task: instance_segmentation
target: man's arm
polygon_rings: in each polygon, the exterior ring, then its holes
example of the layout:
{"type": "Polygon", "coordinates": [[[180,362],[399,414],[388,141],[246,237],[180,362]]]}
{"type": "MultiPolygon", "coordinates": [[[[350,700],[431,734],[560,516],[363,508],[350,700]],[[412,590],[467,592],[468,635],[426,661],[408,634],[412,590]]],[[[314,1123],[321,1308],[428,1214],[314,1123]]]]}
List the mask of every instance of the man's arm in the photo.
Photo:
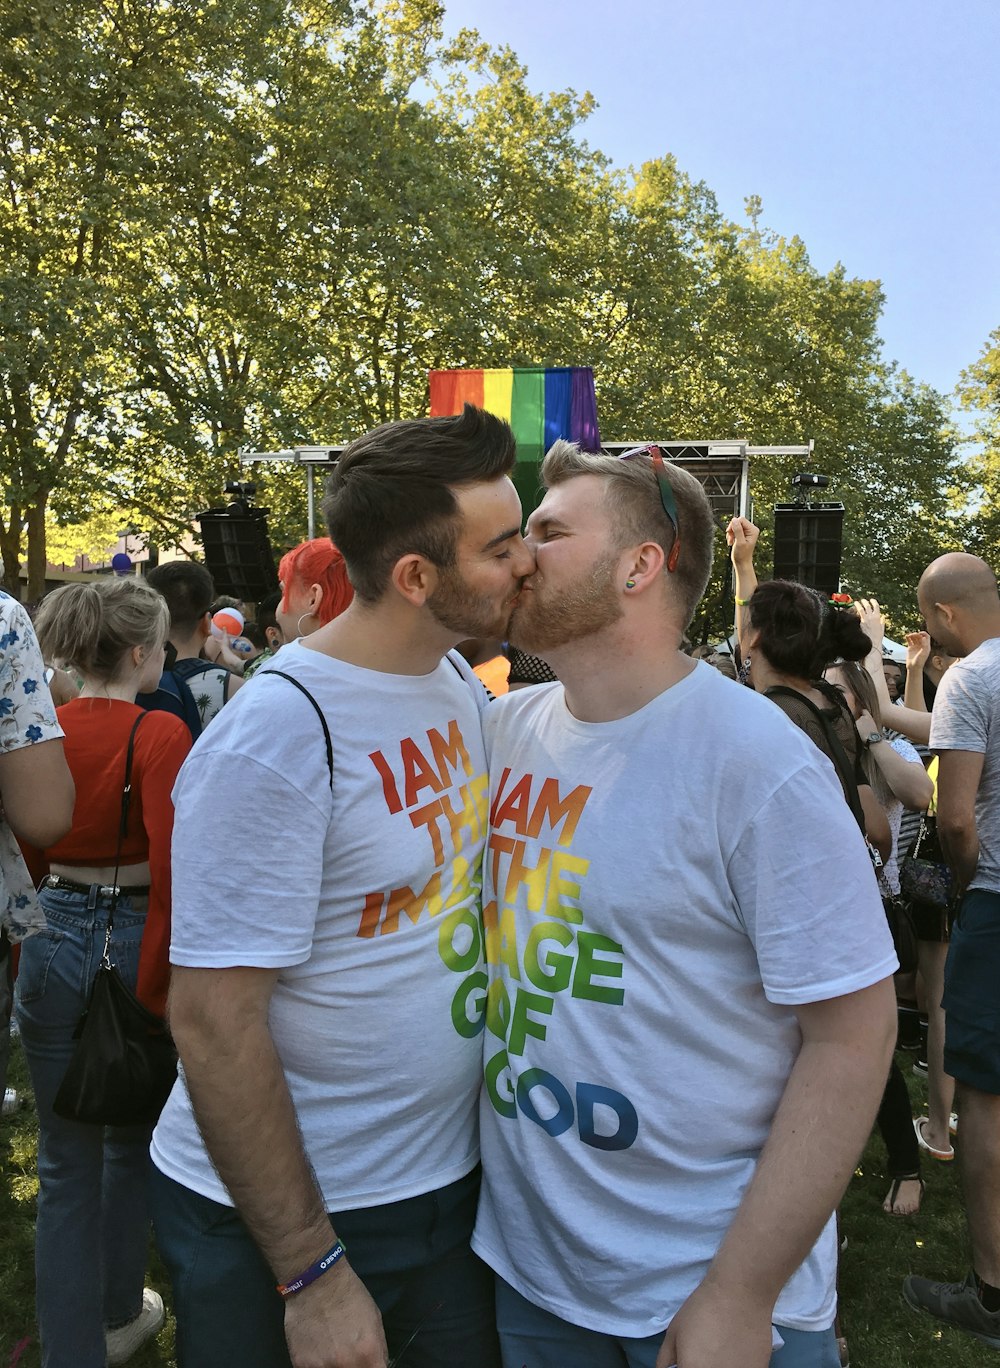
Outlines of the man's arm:
{"type": "Polygon", "coordinates": [[[771,1316],[779,1292],[809,1252],[844,1191],[869,1134],[882,1096],[896,1035],[895,997],[891,978],[845,996],[795,1008],[802,1033],[802,1047],[790,1075],[754,1175],[731,1226],[703,1280],[671,1322],[657,1359],[657,1368],[733,1368],[767,1368],[771,1354],[771,1316]]]}
{"type": "Polygon", "coordinates": [[[979,842],[975,812],[975,802],[984,763],[984,754],[972,751],[944,750],[939,753],[937,819],[937,830],[945,858],[955,877],[957,893],[964,892],[975,873],[979,857],[979,842]]]}
{"type": "MultiPolygon", "coordinates": [[[[278,971],[258,968],[197,969],[174,966],[170,999],[170,1020],[196,1117],[210,1154],[244,1222],[270,1264],[277,1283],[290,1281],[326,1254],[336,1239],[303,1146],[284,1072],[268,1028],[268,1009],[278,971]]],[[[285,1332],[294,1368],[385,1368],[387,1353],[379,1311],[344,1257],[334,1267],[285,1303],[285,1332]]]]}
{"type": "Polygon", "coordinates": [[[894,706],[890,700],[884,676],[882,660],[882,647],[884,639],[884,623],[879,605],[876,600],[860,599],[854,605],[866,633],[872,641],[872,648],[864,664],[873,682],[879,701],[880,725],[896,730],[910,740],[927,745],[930,734],[930,714],[925,711],[917,712],[905,706],[894,706]]]}
{"type": "Polygon", "coordinates": [[[747,659],[750,628],[749,601],[758,585],[753,559],[760,530],[746,518],[736,517],[731,520],[726,530],[727,543],[730,547],[734,574],[735,624],[739,647],[743,660],[747,659]]]}

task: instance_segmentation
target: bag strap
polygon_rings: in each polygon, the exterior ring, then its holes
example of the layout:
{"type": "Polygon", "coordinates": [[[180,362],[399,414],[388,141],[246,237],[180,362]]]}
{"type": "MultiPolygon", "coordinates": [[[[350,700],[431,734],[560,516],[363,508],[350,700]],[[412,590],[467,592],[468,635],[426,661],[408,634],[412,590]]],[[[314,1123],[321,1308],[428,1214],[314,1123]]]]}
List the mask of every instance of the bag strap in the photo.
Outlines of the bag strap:
{"type": "Polygon", "coordinates": [[[143,710],[134,722],[129,735],[126,751],[125,768],[116,851],[114,876],[106,929],[106,936],[102,960],[102,967],[112,968],[109,954],[114,915],[117,908],[119,893],[118,883],[122,848],[127,830],[132,791],[132,775],[135,737],[140,724],[148,714],[143,710]]]}
{"type": "Polygon", "coordinates": [[[864,815],[852,766],[845,750],[828,718],[810,699],[796,690],[778,685],[765,690],[765,696],[772,698],[776,695],[789,696],[804,703],[813,714],[822,728],[831,752],[830,757],[836,768],[849,806],[862,831],[865,830],[864,815]]]}
{"type": "Polygon", "coordinates": [[[259,673],[258,678],[264,678],[274,676],[282,678],[298,689],[308,700],[319,718],[325,740],[329,778],[329,785],[332,793],[334,776],[332,739],[324,713],[310,691],[298,680],[289,674],[276,669],[269,669],[259,673]]]}

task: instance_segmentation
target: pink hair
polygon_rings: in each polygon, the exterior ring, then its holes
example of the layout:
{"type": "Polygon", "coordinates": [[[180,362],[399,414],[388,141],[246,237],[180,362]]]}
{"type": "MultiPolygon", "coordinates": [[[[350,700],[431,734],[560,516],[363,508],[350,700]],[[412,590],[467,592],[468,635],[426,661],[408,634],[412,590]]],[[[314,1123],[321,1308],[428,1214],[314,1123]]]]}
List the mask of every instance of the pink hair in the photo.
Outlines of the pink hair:
{"type": "Polygon", "coordinates": [[[328,537],[304,541],[283,556],[279,565],[279,578],[283,587],[282,607],[288,612],[288,595],[290,586],[294,584],[305,591],[314,584],[319,584],[324,592],[316,616],[322,626],[341,614],[353,599],[354,591],[347,577],[346,565],[340,552],[328,537]]]}

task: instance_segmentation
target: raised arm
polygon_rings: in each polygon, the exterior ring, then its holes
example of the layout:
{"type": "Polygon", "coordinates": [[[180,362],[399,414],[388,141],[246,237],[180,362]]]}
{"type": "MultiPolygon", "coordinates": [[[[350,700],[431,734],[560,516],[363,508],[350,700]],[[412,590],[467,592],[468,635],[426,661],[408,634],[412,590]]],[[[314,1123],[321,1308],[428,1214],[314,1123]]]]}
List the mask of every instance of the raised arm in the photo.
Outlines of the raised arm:
{"type": "Polygon", "coordinates": [[[879,723],[899,732],[909,739],[927,745],[930,734],[930,714],[916,712],[906,707],[894,706],[890,700],[882,666],[882,649],[884,638],[884,622],[878,602],[873,599],[858,599],[855,605],[865,631],[872,641],[872,648],[864,664],[873,681],[879,701],[880,712],[879,723]]]}
{"type": "Polygon", "coordinates": [[[732,519],[726,529],[727,543],[731,549],[731,558],[734,572],[735,626],[741,654],[745,660],[748,654],[747,643],[750,628],[749,601],[758,584],[753,561],[755,549],[760,534],[758,528],[746,518],[739,516],[732,519]]]}
{"type": "Polygon", "coordinates": [[[907,649],[906,670],[906,678],[903,701],[906,707],[915,712],[927,712],[923,686],[923,669],[930,655],[931,643],[929,633],[923,632],[907,633],[906,642],[907,649]]]}

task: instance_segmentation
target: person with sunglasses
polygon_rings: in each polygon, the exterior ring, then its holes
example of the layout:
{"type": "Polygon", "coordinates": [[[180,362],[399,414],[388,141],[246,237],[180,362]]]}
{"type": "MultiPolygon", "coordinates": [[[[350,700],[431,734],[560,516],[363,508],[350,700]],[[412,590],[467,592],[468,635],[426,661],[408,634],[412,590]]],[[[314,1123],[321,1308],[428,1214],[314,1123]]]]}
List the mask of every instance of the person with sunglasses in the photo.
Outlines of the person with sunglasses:
{"type": "Polygon", "coordinates": [[[621,1368],[837,1368],[834,1213],[877,1112],[895,1036],[894,954],[866,847],[829,764],[779,710],[678,649],[710,575],[714,536],[711,509],[698,481],[648,446],[617,459],[557,441],[542,465],[545,498],[527,522],[526,539],[537,560],[512,614],[511,636],[554,668],[560,682],[506,695],[484,712],[491,811],[483,894],[488,977],[482,1134],[484,1184],[473,1247],[497,1274],[498,1323],[505,1368],[621,1368]]]}

